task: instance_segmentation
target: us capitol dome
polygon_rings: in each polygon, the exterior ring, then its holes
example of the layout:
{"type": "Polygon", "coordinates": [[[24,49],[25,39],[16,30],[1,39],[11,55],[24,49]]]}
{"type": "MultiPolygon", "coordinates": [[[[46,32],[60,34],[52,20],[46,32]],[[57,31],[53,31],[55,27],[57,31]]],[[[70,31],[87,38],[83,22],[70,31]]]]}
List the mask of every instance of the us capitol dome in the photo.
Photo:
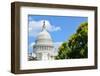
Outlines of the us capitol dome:
{"type": "Polygon", "coordinates": [[[37,37],[35,41],[35,44],[33,46],[33,50],[36,56],[36,60],[54,60],[55,55],[54,51],[54,47],[52,38],[48,31],[46,29],[45,22],[44,20],[41,32],[37,35],[37,37]]]}

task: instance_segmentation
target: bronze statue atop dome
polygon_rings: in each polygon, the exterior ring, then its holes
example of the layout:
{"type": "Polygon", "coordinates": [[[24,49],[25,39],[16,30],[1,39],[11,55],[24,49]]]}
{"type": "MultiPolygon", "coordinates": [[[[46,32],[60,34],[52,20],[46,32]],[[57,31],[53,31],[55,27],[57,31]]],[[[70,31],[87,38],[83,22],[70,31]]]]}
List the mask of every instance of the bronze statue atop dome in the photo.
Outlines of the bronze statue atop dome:
{"type": "Polygon", "coordinates": [[[46,29],[45,22],[44,20],[43,23],[42,30],[46,29]]]}

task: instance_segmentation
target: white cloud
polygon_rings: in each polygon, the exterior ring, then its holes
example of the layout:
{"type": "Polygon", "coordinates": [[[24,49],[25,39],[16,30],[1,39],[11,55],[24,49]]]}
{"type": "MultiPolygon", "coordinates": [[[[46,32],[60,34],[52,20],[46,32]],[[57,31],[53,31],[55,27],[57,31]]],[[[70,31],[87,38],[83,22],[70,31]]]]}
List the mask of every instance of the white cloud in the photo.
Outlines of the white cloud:
{"type": "Polygon", "coordinates": [[[29,44],[29,47],[32,48],[35,43],[36,42],[33,42],[29,44]]]}
{"type": "Polygon", "coordinates": [[[51,23],[47,20],[43,20],[37,21],[31,20],[33,21],[29,21],[29,36],[33,36],[36,37],[37,35],[41,30],[43,25],[43,21],[45,21],[45,25],[47,30],[50,32],[58,31],[62,29],[58,26],[51,25],[51,23]]]}
{"type": "Polygon", "coordinates": [[[53,49],[54,53],[55,57],[58,53],[59,49],[58,49],[61,45],[63,42],[54,42],[54,51],[53,49]]]}
{"type": "Polygon", "coordinates": [[[54,47],[57,49],[60,47],[63,42],[54,42],[54,47]]]}

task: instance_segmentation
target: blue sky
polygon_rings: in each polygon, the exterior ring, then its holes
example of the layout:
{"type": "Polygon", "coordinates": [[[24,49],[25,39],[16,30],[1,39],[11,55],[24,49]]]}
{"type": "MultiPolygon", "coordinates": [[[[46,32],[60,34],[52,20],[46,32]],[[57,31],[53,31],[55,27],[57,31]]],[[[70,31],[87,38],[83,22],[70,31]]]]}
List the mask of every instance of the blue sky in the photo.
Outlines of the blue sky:
{"type": "Polygon", "coordinates": [[[88,18],[86,17],[82,17],[68,16],[54,16],[40,15],[29,15],[28,18],[28,27],[30,28],[28,32],[28,38],[29,48],[29,52],[33,51],[32,50],[32,47],[29,46],[32,45],[33,41],[34,42],[36,38],[36,36],[41,30],[42,23],[40,22],[43,22],[44,19],[46,22],[46,26],[47,24],[48,30],[47,28],[48,31],[51,35],[54,42],[62,42],[67,41],[70,36],[75,33],[75,32],[79,25],[83,22],[88,22],[88,18]],[[41,29],[38,29],[38,27],[39,25],[40,27],[39,28],[41,29]]]}

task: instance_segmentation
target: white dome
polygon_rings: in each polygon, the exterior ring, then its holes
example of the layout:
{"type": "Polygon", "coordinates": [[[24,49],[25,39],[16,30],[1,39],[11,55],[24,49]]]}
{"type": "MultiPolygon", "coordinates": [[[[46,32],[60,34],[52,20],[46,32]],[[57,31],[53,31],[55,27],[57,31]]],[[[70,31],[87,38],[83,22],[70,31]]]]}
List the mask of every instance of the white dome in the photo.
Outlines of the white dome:
{"type": "Polygon", "coordinates": [[[45,30],[45,29],[41,31],[38,35],[36,39],[36,45],[53,45],[52,39],[49,33],[45,30]]]}
{"type": "Polygon", "coordinates": [[[44,29],[44,30],[40,32],[37,36],[37,40],[43,39],[47,39],[52,40],[52,39],[49,33],[44,29]]]}

